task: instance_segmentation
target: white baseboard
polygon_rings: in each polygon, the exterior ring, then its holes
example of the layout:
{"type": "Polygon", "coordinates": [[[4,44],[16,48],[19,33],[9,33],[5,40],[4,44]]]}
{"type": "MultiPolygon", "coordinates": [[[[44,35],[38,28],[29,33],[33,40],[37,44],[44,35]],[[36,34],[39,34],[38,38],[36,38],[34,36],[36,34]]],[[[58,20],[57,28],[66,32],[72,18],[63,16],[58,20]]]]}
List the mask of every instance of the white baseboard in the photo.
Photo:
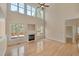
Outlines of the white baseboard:
{"type": "Polygon", "coordinates": [[[65,40],[59,40],[55,39],[51,38],[53,39],[49,38],[45,38],[47,39],[57,41],[63,43],[65,43],[65,40]]]}

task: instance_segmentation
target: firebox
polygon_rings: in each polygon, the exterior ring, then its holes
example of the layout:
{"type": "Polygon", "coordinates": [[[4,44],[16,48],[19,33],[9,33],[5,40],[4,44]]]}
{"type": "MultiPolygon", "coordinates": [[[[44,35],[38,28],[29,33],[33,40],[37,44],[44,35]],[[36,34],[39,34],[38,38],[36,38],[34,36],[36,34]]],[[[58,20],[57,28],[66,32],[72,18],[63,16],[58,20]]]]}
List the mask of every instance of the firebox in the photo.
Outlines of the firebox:
{"type": "Polygon", "coordinates": [[[32,34],[30,35],[29,36],[29,41],[34,40],[35,40],[35,36],[36,35],[32,34]]]}

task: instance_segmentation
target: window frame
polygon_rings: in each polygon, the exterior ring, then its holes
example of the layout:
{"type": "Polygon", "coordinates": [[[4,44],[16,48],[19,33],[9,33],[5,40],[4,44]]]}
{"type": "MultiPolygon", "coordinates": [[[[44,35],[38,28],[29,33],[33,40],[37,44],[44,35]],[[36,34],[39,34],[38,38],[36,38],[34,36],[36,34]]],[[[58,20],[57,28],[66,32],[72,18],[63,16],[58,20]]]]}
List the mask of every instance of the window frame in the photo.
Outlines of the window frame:
{"type": "Polygon", "coordinates": [[[25,4],[23,3],[19,3],[18,5],[18,12],[21,14],[25,14],[25,4]],[[22,4],[24,4],[24,7],[20,7],[19,5],[22,4]],[[20,12],[20,9],[23,9],[23,13],[20,12]]]}
{"type": "Polygon", "coordinates": [[[26,14],[29,15],[27,16],[32,16],[32,6],[31,5],[26,5],[26,10],[27,12],[26,14]],[[30,14],[31,15],[27,14],[28,13],[28,11],[30,11],[30,14]],[[29,10],[27,7],[28,6],[31,8],[29,10]]]}
{"type": "Polygon", "coordinates": [[[15,5],[12,3],[10,3],[10,11],[15,12],[18,12],[18,6],[18,2],[17,5],[15,5]],[[16,11],[13,11],[11,8],[11,6],[15,6],[17,9],[16,11]]]}
{"type": "Polygon", "coordinates": [[[42,8],[37,8],[36,15],[37,18],[44,19],[44,10],[40,9],[42,8]],[[41,12],[42,12],[42,13],[41,14],[41,12]]]}
{"type": "Polygon", "coordinates": [[[36,8],[34,7],[32,7],[32,16],[36,17],[35,16],[36,16],[36,8]],[[33,9],[34,9],[34,10],[33,11],[33,9]],[[34,12],[34,15],[33,14],[34,12]]]}
{"type": "Polygon", "coordinates": [[[9,5],[9,10],[13,12],[17,12],[17,13],[23,14],[28,16],[37,17],[37,18],[44,19],[44,10],[42,10],[39,8],[40,10],[39,10],[39,14],[38,14],[38,8],[36,8],[28,4],[25,3],[22,3],[23,4],[25,5],[22,7],[22,6],[20,6],[21,3],[16,3],[16,4],[14,3],[14,4],[13,3],[8,4],[9,5]],[[17,9],[16,11],[11,10],[11,6],[15,6],[17,9]],[[21,8],[23,10],[23,12],[20,11],[21,8]],[[42,14],[41,11],[43,12],[43,15],[41,15],[42,14]],[[28,13],[28,11],[31,13],[28,13]],[[28,8],[27,6],[29,6],[28,8]],[[16,4],[17,4],[17,5],[16,4]],[[40,16],[39,16],[40,15],[40,16]]]}

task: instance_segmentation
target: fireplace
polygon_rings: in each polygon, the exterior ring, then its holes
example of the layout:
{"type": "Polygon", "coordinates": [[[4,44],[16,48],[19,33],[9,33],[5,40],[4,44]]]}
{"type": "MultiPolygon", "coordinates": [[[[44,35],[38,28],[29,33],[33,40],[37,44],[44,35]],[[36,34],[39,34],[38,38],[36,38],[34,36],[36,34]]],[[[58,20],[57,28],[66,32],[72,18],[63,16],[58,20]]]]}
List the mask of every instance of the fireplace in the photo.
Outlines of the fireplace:
{"type": "Polygon", "coordinates": [[[29,37],[29,41],[35,40],[35,35],[34,34],[30,34],[29,37]]]}

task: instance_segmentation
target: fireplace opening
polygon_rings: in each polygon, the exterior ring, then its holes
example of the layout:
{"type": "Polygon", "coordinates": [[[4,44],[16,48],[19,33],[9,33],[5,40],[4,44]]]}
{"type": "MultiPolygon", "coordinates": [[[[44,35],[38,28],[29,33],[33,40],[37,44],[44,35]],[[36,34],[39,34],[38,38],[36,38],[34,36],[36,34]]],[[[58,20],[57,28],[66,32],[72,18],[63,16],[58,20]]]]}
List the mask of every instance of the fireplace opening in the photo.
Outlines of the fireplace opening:
{"type": "Polygon", "coordinates": [[[36,35],[33,34],[29,35],[29,41],[35,40],[35,36],[36,35]]]}

